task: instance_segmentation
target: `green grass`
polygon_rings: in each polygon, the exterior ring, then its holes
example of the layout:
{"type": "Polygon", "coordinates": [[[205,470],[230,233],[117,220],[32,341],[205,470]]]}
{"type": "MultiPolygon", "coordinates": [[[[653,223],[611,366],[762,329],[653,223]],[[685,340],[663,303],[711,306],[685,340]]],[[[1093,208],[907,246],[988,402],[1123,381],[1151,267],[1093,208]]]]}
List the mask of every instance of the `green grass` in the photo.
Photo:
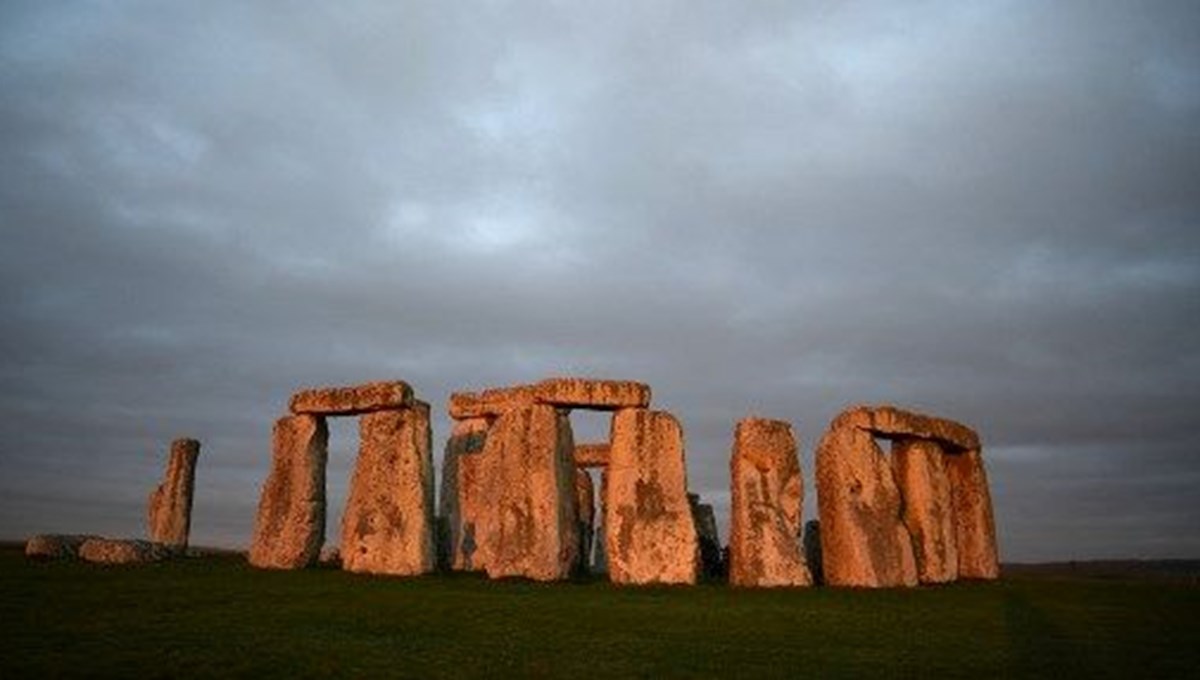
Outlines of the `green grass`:
{"type": "Polygon", "coordinates": [[[876,591],[821,589],[754,591],[707,585],[690,588],[616,588],[601,582],[550,584],[493,581],[462,575],[401,579],[359,576],[328,569],[293,572],[253,571],[237,557],[211,557],[132,567],[27,562],[16,548],[0,548],[0,678],[60,676],[452,676],[685,677],[844,676],[1196,677],[1200,670],[1200,588],[1193,585],[1128,579],[1017,577],[997,583],[966,583],[940,588],[876,591]]]}

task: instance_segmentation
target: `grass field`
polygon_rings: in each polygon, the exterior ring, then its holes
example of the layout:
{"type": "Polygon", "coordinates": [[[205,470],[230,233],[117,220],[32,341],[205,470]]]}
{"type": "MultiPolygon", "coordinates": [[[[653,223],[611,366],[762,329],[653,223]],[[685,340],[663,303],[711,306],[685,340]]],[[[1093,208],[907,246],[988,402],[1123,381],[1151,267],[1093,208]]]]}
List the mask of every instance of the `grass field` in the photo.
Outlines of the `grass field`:
{"type": "Polygon", "coordinates": [[[862,591],[827,589],[752,591],[709,585],[687,588],[616,588],[601,582],[542,585],[524,582],[494,582],[463,575],[403,579],[364,577],[329,569],[270,573],[251,569],[238,557],[205,557],[137,567],[100,567],[84,563],[28,563],[16,547],[0,548],[0,679],[57,676],[374,676],[767,677],[771,676],[1190,677],[1200,676],[1200,587],[1184,582],[1037,574],[1016,576],[1002,581],[910,590],[862,591]]]}

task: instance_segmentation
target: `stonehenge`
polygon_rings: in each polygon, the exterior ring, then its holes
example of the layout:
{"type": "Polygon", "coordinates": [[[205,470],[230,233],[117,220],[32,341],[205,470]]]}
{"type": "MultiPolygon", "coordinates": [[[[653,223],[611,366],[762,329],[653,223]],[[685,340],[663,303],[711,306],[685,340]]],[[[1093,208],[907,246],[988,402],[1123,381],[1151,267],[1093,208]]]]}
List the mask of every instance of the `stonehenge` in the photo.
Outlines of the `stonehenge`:
{"type": "Polygon", "coordinates": [[[766,587],[811,585],[811,578],[800,543],[803,486],[795,439],[790,424],[784,421],[748,418],[737,423],[731,460],[731,494],[729,560],[729,580],[731,585],[766,587]]]}
{"type": "Polygon", "coordinates": [[[200,450],[200,442],[194,439],[182,438],[171,442],[168,464],[163,480],[150,495],[148,502],[147,521],[149,539],[177,550],[186,549],[189,537],[195,478],[195,469],[200,450]]]}
{"type": "Polygon", "coordinates": [[[887,587],[942,583],[962,578],[998,579],[999,569],[992,510],[978,434],[957,422],[904,411],[890,406],[874,407],[856,406],[838,415],[822,438],[816,456],[821,551],[824,581],[833,586],[887,587]],[[876,442],[876,438],[892,441],[889,457],[876,442]]]}
{"type": "MultiPolygon", "coordinates": [[[[684,431],[674,414],[651,408],[651,387],[632,381],[555,377],[533,383],[450,394],[446,408],[453,424],[444,448],[439,495],[436,499],[431,409],[403,380],[298,390],[272,428],[270,468],[262,484],[247,561],[256,568],[287,570],[318,566],[377,575],[418,576],[442,569],[543,582],[599,575],[618,585],[685,585],[722,578],[735,587],[911,587],[1001,576],[992,504],[979,434],[959,422],[885,406],[852,406],[834,417],[815,449],[818,519],[803,523],[804,484],[796,435],[789,421],[752,417],[736,422],[729,464],[730,484],[728,546],[721,547],[714,507],[689,490],[684,431]],[[356,416],[360,441],[336,545],[326,546],[329,417],[356,416]],[[579,409],[604,413],[610,419],[607,441],[576,442],[570,414],[579,409]]],[[[71,534],[37,534],[26,541],[25,555],[34,560],[77,559],[109,565],[153,562],[187,553],[200,441],[181,437],[172,442],[163,478],[147,499],[147,541],[71,534]]]]}
{"type": "MultiPolygon", "coordinates": [[[[444,569],[483,573],[488,577],[556,581],[591,572],[619,585],[694,584],[701,575],[742,587],[807,587],[815,583],[856,587],[903,587],[999,577],[994,521],[978,434],[961,423],[886,406],[848,408],[833,420],[815,450],[818,521],[803,522],[804,485],[796,437],[789,422],[749,417],[736,424],[730,461],[729,546],[721,550],[713,508],[689,492],[683,428],[673,414],[651,408],[651,388],[633,381],[549,378],[538,382],[450,394],[446,407],[453,426],[444,448],[439,496],[435,505],[430,407],[401,381],[299,391],[289,399],[289,412],[275,423],[271,468],[262,488],[249,560],[257,568],[296,569],[318,564],[325,535],[328,417],[352,415],[359,418],[360,446],[341,523],[340,568],[351,571],[407,577],[444,569]],[[576,443],[570,413],[580,409],[610,414],[608,441],[576,443]],[[891,442],[886,452],[876,440],[891,442]]],[[[183,484],[173,455],[166,482],[156,496],[185,497],[172,489],[183,484]]],[[[186,540],[186,524],[182,535],[162,530],[163,542],[186,540]]],[[[46,546],[47,556],[71,550],[46,546]]]]}

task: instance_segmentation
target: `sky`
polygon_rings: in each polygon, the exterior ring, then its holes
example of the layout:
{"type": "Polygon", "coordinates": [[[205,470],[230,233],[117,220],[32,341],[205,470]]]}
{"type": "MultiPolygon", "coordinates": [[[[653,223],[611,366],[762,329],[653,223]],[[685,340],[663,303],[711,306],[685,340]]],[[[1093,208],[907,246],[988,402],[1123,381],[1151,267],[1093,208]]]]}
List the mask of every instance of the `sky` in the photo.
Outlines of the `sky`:
{"type": "MultiPolygon", "coordinates": [[[[270,428],[298,388],[403,378],[434,406],[433,442],[438,463],[450,427],[445,406],[449,393],[571,375],[642,380],[685,427],[689,486],[715,505],[725,539],[732,426],[750,414],[793,423],[805,477],[805,519],[814,518],[813,449],[833,416],[853,403],[890,404],[958,420],[981,432],[1003,561],[1200,557],[1200,3],[1155,1],[771,2],[160,3],[136,2],[3,2],[0,23],[0,539],[51,531],[144,536],[146,497],[160,479],[172,437],[201,438],[191,543],[246,546],[270,459],[270,428]]],[[[335,537],[358,439],[354,419],[331,420],[329,534],[335,537]]],[[[606,417],[576,412],[577,441],[604,439],[606,417]]]]}

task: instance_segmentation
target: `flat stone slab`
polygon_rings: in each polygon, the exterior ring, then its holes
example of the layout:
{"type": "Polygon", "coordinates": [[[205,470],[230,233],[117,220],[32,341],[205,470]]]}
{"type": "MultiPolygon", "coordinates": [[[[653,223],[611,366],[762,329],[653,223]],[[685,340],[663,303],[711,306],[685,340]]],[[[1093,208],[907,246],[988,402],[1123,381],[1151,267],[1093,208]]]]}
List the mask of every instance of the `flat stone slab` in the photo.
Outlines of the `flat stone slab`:
{"type": "Polygon", "coordinates": [[[315,388],[298,391],[292,396],[289,403],[289,409],[294,414],[327,415],[357,415],[370,412],[408,408],[414,404],[413,390],[410,385],[402,381],[381,381],[352,386],[315,388]]]}
{"type": "Polygon", "coordinates": [[[576,466],[584,468],[601,467],[606,467],[609,463],[611,455],[611,445],[606,443],[591,443],[587,444],[578,444],[575,446],[574,457],[576,466]]]}
{"type": "Polygon", "coordinates": [[[908,438],[930,439],[959,450],[973,450],[981,448],[978,434],[969,427],[954,421],[903,410],[889,405],[871,407],[859,405],[846,410],[831,423],[831,429],[851,427],[866,431],[885,439],[908,438]]]}
{"type": "Polygon", "coordinates": [[[535,398],[538,402],[559,407],[609,411],[627,408],[647,408],[651,398],[651,389],[647,384],[631,381],[586,379],[578,378],[550,378],[539,382],[534,387],[535,398]]]}
{"type": "Polygon", "coordinates": [[[495,418],[509,411],[530,406],[534,403],[534,387],[528,384],[509,387],[487,389],[480,392],[453,392],[449,398],[448,409],[450,417],[457,420],[481,418],[495,418]]]}
{"type": "Polygon", "coordinates": [[[563,408],[610,411],[626,408],[644,408],[650,404],[651,388],[643,383],[631,381],[558,377],[545,379],[537,383],[487,389],[479,392],[457,392],[451,394],[448,405],[449,416],[457,420],[486,417],[495,418],[505,413],[537,403],[563,408]]]}

